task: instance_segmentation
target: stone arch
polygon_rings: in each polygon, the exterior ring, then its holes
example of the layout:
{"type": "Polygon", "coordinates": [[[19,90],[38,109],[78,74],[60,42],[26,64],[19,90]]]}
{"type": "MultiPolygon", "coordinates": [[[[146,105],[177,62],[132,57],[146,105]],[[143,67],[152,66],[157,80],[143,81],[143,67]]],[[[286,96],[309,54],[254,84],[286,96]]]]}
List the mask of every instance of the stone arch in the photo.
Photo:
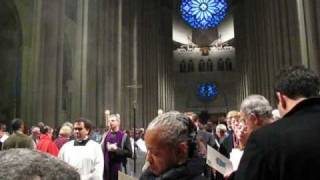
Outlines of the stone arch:
{"type": "Polygon", "coordinates": [[[187,71],[186,63],[184,59],[180,62],[179,67],[180,67],[179,70],[182,74],[183,73],[187,71]]]}
{"type": "Polygon", "coordinates": [[[209,72],[213,72],[213,63],[211,59],[208,59],[207,64],[207,71],[209,72]]]}
{"type": "Polygon", "coordinates": [[[194,72],[194,64],[192,59],[191,58],[188,62],[187,68],[187,72],[194,72]]]}
{"type": "Polygon", "coordinates": [[[205,70],[205,61],[202,59],[200,59],[198,66],[198,71],[200,72],[204,72],[205,70]]]}
{"type": "Polygon", "coordinates": [[[225,64],[222,58],[219,58],[219,60],[217,62],[218,71],[224,71],[225,69],[225,64]]]}

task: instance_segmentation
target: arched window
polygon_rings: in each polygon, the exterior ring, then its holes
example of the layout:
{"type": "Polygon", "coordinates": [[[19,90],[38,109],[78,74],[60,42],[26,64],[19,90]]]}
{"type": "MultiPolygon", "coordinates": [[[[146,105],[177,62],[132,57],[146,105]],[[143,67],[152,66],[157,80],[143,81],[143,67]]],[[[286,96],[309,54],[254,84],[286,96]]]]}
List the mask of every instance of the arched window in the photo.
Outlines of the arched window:
{"type": "Polygon", "coordinates": [[[185,60],[182,60],[180,63],[180,64],[179,68],[180,66],[179,71],[182,73],[186,72],[186,64],[185,60]]]}
{"type": "Polygon", "coordinates": [[[190,59],[188,62],[187,68],[187,72],[194,72],[194,64],[192,60],[190,59]]]}
{"type": "Polygon", "coordinates": [[[232,69],[232,63],[230,58],[226,58],[225,64],[226,70],[227,71],[232,71],[233,67],[232,69]]]}
{"type": "Polygon", "coordinates": [[[225,65],[223,60],[221,59],[223,58],[220,58],[217,63],[218,64],[217,67],[218,67],[218,71],[224,71],[225,69],[225,65]]]}
{"type": "Polygon", "coordinates": [[[203,59],[200,59],[198,66],[198,71],[200,72],[204,72],[205,70],[205,63],[203,59]]]}
{"type": "Polygon", "coordinates": [[[213,63],[210,58],[209,60],[208,58],[207,65],[207,71],[209,72],[213,72],[213,63]]]}

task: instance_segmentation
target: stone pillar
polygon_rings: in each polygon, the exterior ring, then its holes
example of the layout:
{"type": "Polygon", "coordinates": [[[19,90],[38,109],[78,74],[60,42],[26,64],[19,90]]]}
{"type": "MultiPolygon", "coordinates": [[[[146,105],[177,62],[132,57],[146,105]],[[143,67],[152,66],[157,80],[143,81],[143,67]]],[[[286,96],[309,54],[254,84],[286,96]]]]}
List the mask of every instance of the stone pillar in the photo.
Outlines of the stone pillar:
{"type": "Polygon", "coordinates": [[[34,122],[39,121],[43,121],[52,126],[58,126],[58,114],[61,101],[61,67],[63,60],[63,26],[63,3],[60,1],[44,1],[42,2],[35,3],[35,28],[33,34],[34,41],[33,51],[35,59],[32,65],[34,66],[35,73],[33,77],[30,77],[34,83],[32,89],[31,95],[34,99],[30,100],[27,116],[34,122]]]}
{"type": "Polygon", "coordinates": [[[310,67],[313,62],[313,67],[318,68],[318,61],[311,60],[319,53],[314,49],[318,48],[315,33],[315,29],[316,11],[314,9],[319,3],[315,1],[306,1],[296,0],[294,4],[291,0],[262,0],[260,1],[249,0],[237,2],[234,13],[235,21],[235,30],[236,56],[241,68],[242,86],[242,90],[248,87],[248,91],[244,93],[239,93],[239,104],[244,95],[255,93],[261,94],[265,96],[274,104],[273,86],[275,75],[281,69],[287,66],[303,64],[310,67]],[[313,4],[313,9],[307,12],[306,9],[311,8],[307,4],[313,4]]]}
{"type": "Polygon", "coordinates": [[[298,7],[299,11],[300,23],[301,31],[302,35],[305,39],[303,46],[305,51],[305,55],[306,61],[303,63],[319,74],[320,72],[320,61],[319,63],[320,53],[319,51],[320,47],[320,35],[319,37],[320,29],[320,2],[316,0],[297,0],[298,7]]]}
{"type": "Polygon", "coordinates": [[[164,109],[165,111],[174,109],[172,101],[173,97],[172,71],[173,67],[172,42],[172,16],[171,12],[172,6],[172,2],[167,0],[163,1],[158,0],[154,1],[142,0],[142,8],[140,14],[140,19],[138,35],[139,41],[139,52],[138,56],[139,61],[138,65],[139,73],[139,80],[142,84],[143,88],[138,93],[139,99],[138,103],[142,109],[139,109],[139,117],[142,121],[141,126],[147,126],[148,122],[152,120],[157,114],[158,108],[164,109]]]}
{"type": "MultiPolygon", "coordinates": [[[[25,37],[29,35],[31,41],[24,40],[24,50],[22,72],[22,95],[21,108],[22,112],[21,116],[30,126],[34,122],[41,120],[41,108],[40,104],[41,96],[41,92],[39,88],[40,86],[40,61],[41,61],[39,53],[41,44],[40,42],[41,32],[42,3],[42,1],[35,1],[29,12],[33,12],[32,16],[29,18],[32,23],[32,28],[28,31],[25,29],[23,32],[25,37]]],[[[26,16],[19,17],[22,22],[27,21],[26,16]]],[[[23,10],[20,10],[21,15],[23,10]]]]}

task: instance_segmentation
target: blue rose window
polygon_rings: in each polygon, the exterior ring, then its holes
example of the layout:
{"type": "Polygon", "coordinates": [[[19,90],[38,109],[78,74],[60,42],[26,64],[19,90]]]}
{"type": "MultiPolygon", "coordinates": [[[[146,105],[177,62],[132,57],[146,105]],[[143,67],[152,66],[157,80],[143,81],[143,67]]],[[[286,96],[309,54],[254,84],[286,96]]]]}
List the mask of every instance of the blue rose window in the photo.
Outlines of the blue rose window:
{"type": "Polygon", "coordinates": [[[220,24],[222,22],[226,15],[228,6],[226,0],[182,0],[181,6],[180,8],[183,19],[193,28],[198,29],[206,29],[213,28],[220,24]]]}
{"type": "Polygon", "coordinates": [[[218,93],[217,88],[215,84],[211,83],[201,83],[198,88],[198,93],[197,93],[200,99],[202,100],[209,101],[214,100],[212,99],[218,95],[218,93]]]}

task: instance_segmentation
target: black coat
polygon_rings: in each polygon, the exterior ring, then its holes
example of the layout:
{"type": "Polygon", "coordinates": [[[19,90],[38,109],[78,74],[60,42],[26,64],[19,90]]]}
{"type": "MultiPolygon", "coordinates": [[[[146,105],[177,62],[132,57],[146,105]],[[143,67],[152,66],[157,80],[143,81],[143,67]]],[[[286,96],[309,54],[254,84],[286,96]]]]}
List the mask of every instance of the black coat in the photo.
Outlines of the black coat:
{"type": "Polygon", "coordinates": [[[235,175],[235,180],[308,180],[319,179],[318,172],[320,168],[320,98],[313,98],[302,101],[298,104],[281,119],[274,123],[260,129],[253,133],[252,134],[244,151],[238,170],[235,175]]]}
{"type": "Polygon", "coordinates": [[[202,177],[203,169],[203,164],[205,163],[201,158],[195,157],[194,158],[188,161],[184,164],[175,168],[173,168],[167,171],[161,175],[160,176],[156,176],[148,169],[142,174],[139,180],[206,180],[206,179],[203,175],[202,177]]]}

